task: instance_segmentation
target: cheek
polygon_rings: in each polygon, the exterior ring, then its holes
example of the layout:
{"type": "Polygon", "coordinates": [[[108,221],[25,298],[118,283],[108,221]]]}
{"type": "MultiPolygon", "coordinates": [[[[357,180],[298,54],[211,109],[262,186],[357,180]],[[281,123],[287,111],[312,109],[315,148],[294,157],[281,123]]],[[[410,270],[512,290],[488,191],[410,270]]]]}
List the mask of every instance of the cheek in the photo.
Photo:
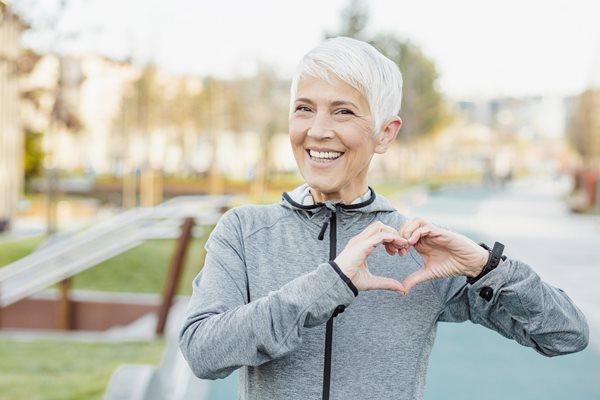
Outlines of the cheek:
{"type": "Polygon", "coordinates": [[[293,144],[294,143],[301,139],[302,136],[300,127],[297,121],[295,120],[290,120],[288,125],[288,129],[290,140],[293,144]]]}
{"type": "Polygon", "coordinates": [[[373,150],[376,140],[372,135],[372,131],[368,125],[362,124],[351,124],[354,126],[348,127],[351,129],[348,130],[350,134],[344,136],[343,141],[347,148],[351,149],[355,152],[360,154],[367,153],[373,150]]]}
{"type": "Polygon", "coordinates": [[[297,151],[297,149],[303,146],[303,140],[302,135],[290,131],[289,137],[292,148],[293,151],[297,151]]]}
{"type": "Polygon", "coordinates": [[[359,118],[355,118],[350,122],[352,129],[356,131],[361,133],[364,138],[371,138],[373,135],[374,125],[370,119],[359,118]]]}

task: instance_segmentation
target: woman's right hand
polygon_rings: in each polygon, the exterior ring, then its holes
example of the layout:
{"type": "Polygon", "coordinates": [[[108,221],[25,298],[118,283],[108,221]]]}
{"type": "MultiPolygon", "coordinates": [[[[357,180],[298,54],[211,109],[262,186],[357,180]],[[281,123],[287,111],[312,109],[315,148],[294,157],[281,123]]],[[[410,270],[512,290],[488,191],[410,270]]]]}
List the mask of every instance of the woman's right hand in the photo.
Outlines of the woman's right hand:
{"type": "Polygon", "coordinates": [[[359,234],[352,238],[340,254],[336,257],[335,262],[343,273],[350,279],[356,288],[360,291],[380,289],[387,290],[392,290],[404,295],[406,292],[402,283],[394,279],[373,275],[369,272],[367,258],[379,245],[383,244],[391,257],[396,254],[405,255],[409,246],[408,240],[403,238],[397,230],[378,221],[370,225],[359,234]]]}

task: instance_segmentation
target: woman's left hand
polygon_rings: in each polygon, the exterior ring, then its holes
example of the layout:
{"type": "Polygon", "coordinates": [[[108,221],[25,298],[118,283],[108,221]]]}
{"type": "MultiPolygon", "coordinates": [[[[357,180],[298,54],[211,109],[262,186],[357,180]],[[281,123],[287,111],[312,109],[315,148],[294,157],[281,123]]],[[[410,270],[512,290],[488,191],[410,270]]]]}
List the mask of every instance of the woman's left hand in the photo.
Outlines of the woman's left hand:
{"type": "Polygon", "coordinates": [[[408,244],[416,249],[423,256],[423,264],[421,268],[410,275],[404,280],[403,285],[407,293],[411,288],[420,283],[433,279],[464,275],[470,277],[478,276],[487,262],[489,256],[489,252],[468,238],[455,232],[440,228],[420,218],[416,218],[405,223],[400,230],[400,236],[408,240],[408,244]]]}

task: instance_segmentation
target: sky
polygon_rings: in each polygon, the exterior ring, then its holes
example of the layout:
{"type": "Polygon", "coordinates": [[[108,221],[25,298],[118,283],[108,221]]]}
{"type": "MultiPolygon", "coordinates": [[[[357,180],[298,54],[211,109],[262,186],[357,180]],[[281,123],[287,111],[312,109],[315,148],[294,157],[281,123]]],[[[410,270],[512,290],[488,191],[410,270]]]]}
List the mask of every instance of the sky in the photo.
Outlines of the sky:
{"type": "MultiPolygon", "coordinates": [[[[268,65],[283,78],[290,78],[299,59],[322,40],[325,32],[336,32],[340,24],[340,11],[348,4],[346,0],[305,0],[301,2],[285,0],[170,0],[71,0],[61,19],[51,18],[58,0],[19,0],[12,3],[38,27],[41,21],[55,21],[49,30],[34,31],[25,36],[25,44],[41,50],[54,49],[84,53],[98,53],[119,59],[130,59],[140,63],[151,60],[171,72],[218,76],[225,78],[252,74],[261,65],[268,65]]],[[[365,2],[370,12],[369,33],[391,33],[417,44],[436,64],[440,77],[437,85],[450,97],[548,95],[576,95],[591,85],[600,86],[600,1],[594,0],[373,0],[365,2]]]]}

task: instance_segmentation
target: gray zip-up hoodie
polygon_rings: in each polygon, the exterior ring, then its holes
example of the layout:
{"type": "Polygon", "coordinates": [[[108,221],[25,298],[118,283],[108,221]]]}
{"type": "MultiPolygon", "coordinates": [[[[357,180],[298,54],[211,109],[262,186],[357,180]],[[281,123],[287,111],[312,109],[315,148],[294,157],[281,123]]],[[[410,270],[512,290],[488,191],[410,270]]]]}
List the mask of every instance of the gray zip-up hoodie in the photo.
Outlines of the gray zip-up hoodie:
{"type": "MultiPolygon", "coordinates": [[[[367,200],[351,205],[329,203],[303,204],[309,189],[304,185],[283,197],[282,203],[265,206],[245,206],[230,210],[221,219],[206,244],[207,257],[202,271],[193,282],[193,291],[180,337],[181,350],[197,377],[212,379],[223,378],[240,367],[239,398],[260,400],[305,400],[327,398],[338,400],[357,399],[422,399],[428,362],[435,336],[437,323],[441,321],[461,322],[468,320],[492,329],[549,357],[582,350],[588,343],[588,328],[584,317],[563,291],[544,283],[527,264],[510,258],[474,284],[468,285],[464,277],[435,280],[418,285],[406,296],[383,290],[357,293],[351,282],[331,262],[349,240],[377,220],[398,229],[407,219],[372,191],[367,200]],[[324,376],[324,351],[331,349],[331,377],[324,376]],[[326,347],[326,329],[332,339],[326,347]],[[486,296],[479,295],[484,287],[486,296]]],[[[371,273],[401,280],[420,267],[420,256],[413,248],[407,257],[389,256],[383,248],[377,248],[368,260],[371,273]]]]}

